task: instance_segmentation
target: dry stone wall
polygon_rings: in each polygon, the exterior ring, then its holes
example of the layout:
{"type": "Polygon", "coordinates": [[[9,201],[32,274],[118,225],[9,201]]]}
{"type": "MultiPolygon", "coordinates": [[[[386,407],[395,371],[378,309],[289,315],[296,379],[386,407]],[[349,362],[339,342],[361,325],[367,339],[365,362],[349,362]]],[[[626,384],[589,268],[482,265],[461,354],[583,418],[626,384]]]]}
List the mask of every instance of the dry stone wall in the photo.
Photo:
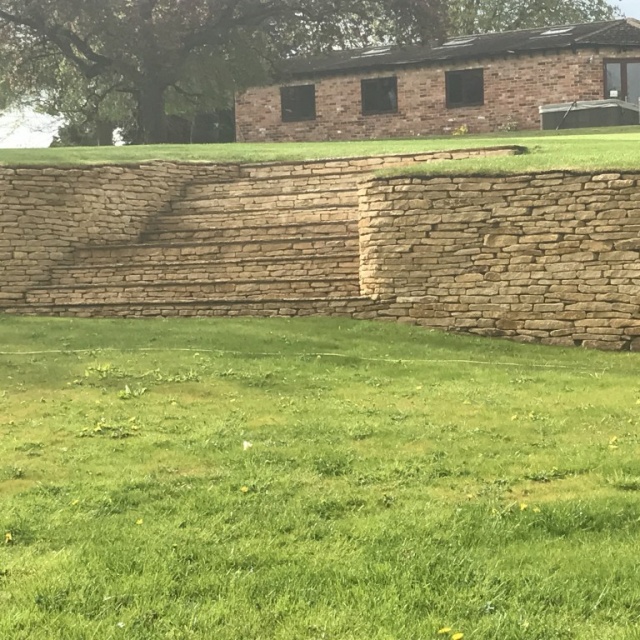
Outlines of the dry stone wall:
{"type": "Polygon", "coordinates": [[[314,177],[319,176],[373,172],[379,170],[417,163],[426,163],[475,158],[480,157],[493,157],[518,155],[526,152],[526,148],[516,145],[483,147],[410,153],[390,154],[385,155],[299,162],[281,162],[250,164],[244,164],[240,166],[240,173],[242,178],[265,179],[272,178],[279,179],[306,176],[314,177]]]}
{"type": "MultiPolygon", "coordinates": [[[[283,231],[277,227],[267,228],[275,223],[304,222],[304,211],[329,200],[321,183],[348,183],[340,197],[353,209],[352,220],[357,220],[356,183],[363,172],[405,164],[480,156],[512,154],[521,151],[516,147],[390,155],[377,157],[241,165],[229,164],[153,162],[129,166],[40,167],[0,167],[0,309],[24,302],[26,290],[50,283],[52,271],[87,255],[86,247],[119,247],[104,254],[134,260],[142,251],[135,245],[145,241],[144,234],[166,213],[193,213],[202,205],[207,216],[205,227],[211,227],[211,213],[221,213],[216,232],[193,232],[191,220],[186,226],[186,234],[176,230],[174,217],[164,218],[172,223],[164,237],[156,230],[154,244],[146,249],[148,259],[160,260],[164,255],[181,257],[225,251],[252,241],[263,232],[275,236],[283,231]],[[205,240],[227,235],[235,239],[236,245],[212,247],[205,240]],[[233,189],[233,181],[248,185],[243,194],[233,189]],[[133,245],[129,256],[120,247],[127,244],[133,245]],[[231,228],[226,233],[223,229],[227,213],[231,228]],[[252,211],[252,216],[238,216],[241,209],[252,211]],[[286,221],[287,211],[294,217],[286,221]],[[172,241],[183,246],[172,247],[172,241]],[[184,246],[191,239],[192,246],[184,246]]],[[[323,222],[341,218],[344,212],[326,211],[323,222]]],[[[151,270],[150,277],[157,277],[157,271],[151,270]]]]}
{"type": "Polygon", "coordinates": [[[167,207],[172,198],[177,196],[186,184],[196,179],[232,179],[238,176],[239,165],[208,165],[155,162],[147,164],[127,166],[101,166],[62,168],[40,167],[0,167],[0,305],[22,299],[25,289],[47,281],[54,266],[70,260],[76,247],[134,242],[145,227],[150,218],[167,207]]]}
{"type": "Polygon", "coordinates": [[[560,345],[578,345],[607,349],[640,349],[640,173],[577,174],[565,172],[505,177],[401,177],[372,180],[362,186],[360,203],[361,291],[383,302],[385,317],[442,329],[560,345]]]}
{"type": "MultiPolygon", "coordinates": [[[[442,158],[442,154],[417,155],[245,166],[156,163],[126,167],[42,168],[0,168],[0,311],[37,314],[137,316],[336,315],[394,320],[443,329],[549,344],[640,350],[640,172],[589,174],[562,172],[509,176],[419,176],[371,177],[371,169],[442,158]]],[[[449,157],[514,152],[515,149],[457,151],[449,157]]]]}

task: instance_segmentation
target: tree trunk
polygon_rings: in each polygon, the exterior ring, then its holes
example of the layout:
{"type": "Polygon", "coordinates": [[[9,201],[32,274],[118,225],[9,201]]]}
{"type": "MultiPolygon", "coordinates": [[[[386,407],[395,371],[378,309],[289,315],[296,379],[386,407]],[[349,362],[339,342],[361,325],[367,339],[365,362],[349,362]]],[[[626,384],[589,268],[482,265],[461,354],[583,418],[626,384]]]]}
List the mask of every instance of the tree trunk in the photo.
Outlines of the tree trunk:
{"type": "Polygon", "coordinates": [[[138,98],[138,122],[142,144],[154,144],[165,143],[167,140],[167,120],[165,112],[165,97],[166,85],[156,79],[150,79],[145,82],[140,91],[138,98]]]}
{"type": "Polygon", "coordinates": [[[110,121],[104,120],[98,120],[96,124],[97,134],[97,144],[100,146],[113,146],[113,138],[115,127],[114,123],[110,121]]]}

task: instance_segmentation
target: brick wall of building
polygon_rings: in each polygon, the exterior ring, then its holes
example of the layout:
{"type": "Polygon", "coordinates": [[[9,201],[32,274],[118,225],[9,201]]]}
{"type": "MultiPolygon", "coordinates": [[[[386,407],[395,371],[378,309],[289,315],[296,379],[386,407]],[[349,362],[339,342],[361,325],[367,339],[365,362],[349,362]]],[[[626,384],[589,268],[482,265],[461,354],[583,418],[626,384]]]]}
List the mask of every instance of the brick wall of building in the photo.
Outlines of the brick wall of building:
{"type": "Polygon", "coordinates": [[[576,344],[595,348],[640,350],[640,174],[599,174],[550,173],[507,177],[450,177],[374,179],[361,187],[360,198],[361,293],[373,296],[384,308],[377,316],[449,330],[568,346],[576,344]]]}
{"type": "Polygon", "coordinates": [[[625,53],[602,49],[571,52],[565,51],[478,60],[454,65],[429,66],[363,74],[339,75],[317,79],[311,78],[297,80],[291,84],[316,83],[316,120],[300,122],[281,122],[280,85],[250,88],[236,97],[236,114],[237,136],[239,141],[301,141],[408,137],[449,133],[465,125],[470,132],[491,132],[503,128],[536,129],[540,127],[538,106],[569,101],[602,99],[604,95],[604,59],[638,57],[638,51],[625,53]],[[445,71],[474,68],[484,68],[485,105],[476,107],[447,108],[445,97],[445,71]],[[382,77],[397,74],[398,113],[362,116],[360,81],[364,78],[382,77]]]}

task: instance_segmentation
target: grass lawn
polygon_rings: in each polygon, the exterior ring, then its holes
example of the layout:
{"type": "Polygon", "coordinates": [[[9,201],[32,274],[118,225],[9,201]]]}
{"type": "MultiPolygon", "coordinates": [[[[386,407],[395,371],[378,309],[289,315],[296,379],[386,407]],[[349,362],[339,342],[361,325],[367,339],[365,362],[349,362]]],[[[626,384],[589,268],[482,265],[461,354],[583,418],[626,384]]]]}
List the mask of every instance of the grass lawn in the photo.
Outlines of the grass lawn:
{"type": "Polygon", "coordinates": [[[327,319],[121,321],[0,317],[0,536],[0,638],[30,639],[383,640],[464,639],[629,640],[640,638],[640,389],[637,354],[555,349],[437,333],[399,325],[327,319]]]}
{"type": "Polygon", "coordinates": [[[636,170],[640,165],[640,126],[619,128],[583,129],[558,132],[529,131],[486,135],[473,135],[407,139],[403,140],[380,140],[349,142],[224,144],[214,145],[180,145],[0,150],[0,165],[29,164],[57,165],[141,162],[151,160],[233,162],[255,162],[283,160],[298,160],[415,152],[512,144],[523,145],[529,149],[529,154],[513,158],[494,158],[437,164],[417,168],[422,172],[505,172],[538,171],[554,169],[623,169],[636,170]]]}

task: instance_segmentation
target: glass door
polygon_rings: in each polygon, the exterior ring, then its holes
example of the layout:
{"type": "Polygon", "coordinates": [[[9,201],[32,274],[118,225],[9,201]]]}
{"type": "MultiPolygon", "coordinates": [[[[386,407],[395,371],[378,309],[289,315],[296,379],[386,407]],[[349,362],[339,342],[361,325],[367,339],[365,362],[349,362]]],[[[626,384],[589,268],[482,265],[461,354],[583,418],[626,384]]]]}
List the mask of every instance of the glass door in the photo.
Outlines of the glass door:
{"type": "Polygon", "coordinates": [[[613,60],[605,62],[605,98],[612,98],[638,105],[640,100],[640,61],[633,61],[613,60]]]}
{"type": "Polygon", "coordinates": [[[640,62],[630,62],[626,64],[626,101],[638,105],[640,100],[640,62]]]}

